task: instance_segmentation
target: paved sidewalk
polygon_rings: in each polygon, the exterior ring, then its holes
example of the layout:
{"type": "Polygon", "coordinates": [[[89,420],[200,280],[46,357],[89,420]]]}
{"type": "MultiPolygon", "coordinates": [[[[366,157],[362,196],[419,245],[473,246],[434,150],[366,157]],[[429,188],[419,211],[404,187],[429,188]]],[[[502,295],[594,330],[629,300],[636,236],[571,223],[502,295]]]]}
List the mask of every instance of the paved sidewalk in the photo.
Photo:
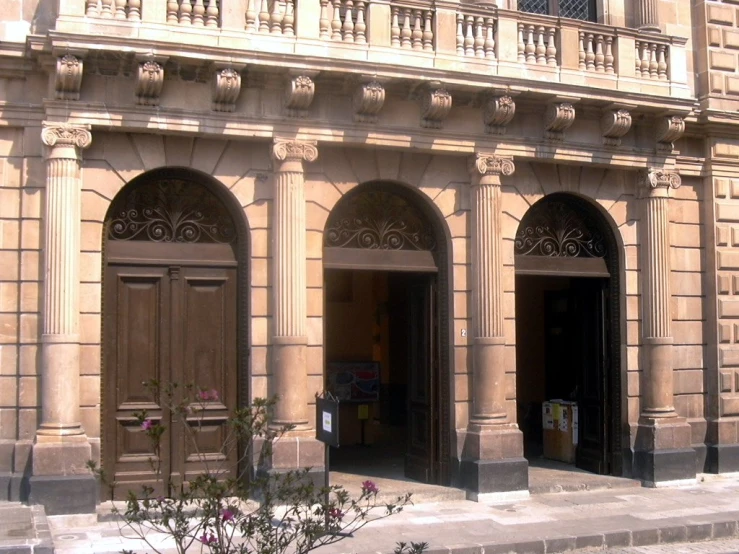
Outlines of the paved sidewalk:
{"type": "Polygon", "coordinates": [[[51,536],[44,511],[43,506],[34,506],[30,507],[19,503],[0,503],[0,554],[51,554],[53,550],[51,536]]]}
{"type": "MultiPolygon", "coordinates": [[[[627,547],[661,544],[670,544],[664,552],[679,553],[676,543],[702,541],[739,537],[739,478],[725,478],[683,487],[664,489],[632,488],[536,495],[524,500],[500,503],[477,503],[457,500],[416,505],[391,518],[373,523],[356,533],[354,537],[318,550],[318,554],[391,553],[397,541],[425,541],[429,543],[429,554],[489,554],[512,553],[542,554],[583,549],[611,550],[619,554],[643,554],[640,550],[622,550],[627,547]]],[[[147,551],[143,544],[131,538],[130,531],[122,538],[115,521],[96,522],[92,518],[56,516],[49,518],[56,554],[113,553],[127,547],[137,552],[147,551]]],[[[717,552],[710,543],[689,545],[694,549],[685,552],[717,552]]],[[[161,536],[152,536],[158,547],[166,549],[173,547],[161,536]]]]}

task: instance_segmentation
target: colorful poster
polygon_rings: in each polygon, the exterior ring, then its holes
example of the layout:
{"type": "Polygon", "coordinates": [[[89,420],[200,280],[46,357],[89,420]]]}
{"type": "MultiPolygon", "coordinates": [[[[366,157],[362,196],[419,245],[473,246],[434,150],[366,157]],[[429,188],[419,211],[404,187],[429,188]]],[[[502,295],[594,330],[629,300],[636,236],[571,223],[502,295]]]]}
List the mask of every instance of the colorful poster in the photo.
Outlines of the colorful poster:
{"type": "Polygon", "coordinates": [[[328,362],[327,367],[327,382],[328,390],[342,402],[370,402],[379,400],[380,376],[380,367],[379,362],[328,362]]]}

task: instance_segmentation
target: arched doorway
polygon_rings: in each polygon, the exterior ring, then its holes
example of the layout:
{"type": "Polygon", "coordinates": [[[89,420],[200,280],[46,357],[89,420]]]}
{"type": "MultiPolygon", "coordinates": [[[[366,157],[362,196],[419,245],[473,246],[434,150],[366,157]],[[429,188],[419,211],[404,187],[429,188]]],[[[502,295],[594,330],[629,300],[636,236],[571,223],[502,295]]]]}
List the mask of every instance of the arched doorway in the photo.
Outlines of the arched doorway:
{"type": "Polygon", "coordinates": [[[579,468],[601,474],[622,475],[622,448],[619,288],[618,248],[615,236],[605,217],[585,199],[567,193],[555,193],[545,197],[531,207],[520,223],[515,239],[517,368],[517,403],[520,426],[524,434],[524,453],[532,464],[541,457],[571,463],[579,468]]]}
{"type": "Polygon", "coordinates": [[[228,417],[246,397],[247,379],[242,377],[247,366],[245,277],[247,224],[228,191],[210,177],[184,169],[168,168],[145,173],[124,187],[110,205],[104,224],[102,464],[109,478],[117,483],[115,498],[125,498],[128,490],[140,490],[141,485],[153,486],[157,494],[167,494],[166,485],[157,481],[154,466],[158,466],[164,482],[176,486],[207,468],[231,476],[237,476],[237,452],[222,453],[228,417]],[[156,378],[162,391],[171,386],[193,385],[218,392],[217,399],[206,402],[204,424],[194,425],[203,413],[193,412],[192,418],[173,415],[167,408],[163,394],[156,395],[142,383],[156,378]],[[133,414],[145,410],[150,418],[168,427],[157,453],[133,414]],[[187,439],[191,430],[195,440],[187,439]]]}
{"type": "Polygon", "coordinates": [[[342,447],[332,455],[332,469],[348,468],[351,473],[392,477],[404,476],[425,483],[448,485],[450,478],[450,435],[449,320],[447,238],[435,209],[416,192],[401,185],[379,182],[361,185],[345,195],[330,213],[324,232],[324,279],[326,388],[341,398],[343,406],[341,415],[342,447]]]}

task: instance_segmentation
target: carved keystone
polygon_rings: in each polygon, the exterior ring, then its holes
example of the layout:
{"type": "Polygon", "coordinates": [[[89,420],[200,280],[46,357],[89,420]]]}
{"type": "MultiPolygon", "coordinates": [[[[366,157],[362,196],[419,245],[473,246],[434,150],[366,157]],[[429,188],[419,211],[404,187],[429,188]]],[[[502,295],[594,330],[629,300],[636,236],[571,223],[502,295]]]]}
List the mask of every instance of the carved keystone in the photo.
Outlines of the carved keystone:
{"type": "Polygon", "coordinates": [[[685,130],[685,123],[683,117],[679,116],[668,116],[658,119],[655,130],[658,152],[672,152],[674,148],[674,142],[682,136],[685,130]]]}
{"type": "Polygon", "coordinates": [[[377,123],[378,115],[384,104],[385,98],[385,89],[381,83],[376,81],[372,81],[358,86],[353,97],[354,119],[356,122],[369,123],[377,123]]]}
{"type": "Polygon", "coordinates": [[[311,77],[307,75],[302,74],[291,76],[288,81],[286,91],[286,103],[287,115],[290,117],[305,117],[314,97],[315,89],[315,84],[311,77]]]}
{"type": "Polygon", "coordinates": [[[161,92],[163,88],[164,74],[163,66],[158,62],[153,60],[150,60],[139,63],[135,91],[136,102],[140,105],[155,106],[159,105],[161,92]]]}
{"type": "Polygon", "coordinates": [[[83,71],[83,62],[81,58],[71,54],[67,54],[57,58],[55,78],[55,98],[59,100],[79,100],[83,71]]]}
{"type": "Polygon", "coordinates": [[[422,93],[421,104],[421,127],[438,129],[442,128],[444,120],[450,112],[452,105],[452,96],[446,89],[439,87],[430,87],[422,93]]]}
{"type": "Polygon", "coordinates": [[[513,119],[515,112],[515,102],[511,96],[506,95],[502,96],[492,96],[486,102],[483,112],[483,120],[485,124],[485,129],[487,133],[501,135],[505,134],[506,130],[506,125],[513,119]]]}
{"type": "Polygon", "coordinates": [[[235,104],[240,92],[241,86],[241,74],[236,69],[230,68],[223,68],[216,71],[213,82],[212,97],[212,108],[214,111],[227,112],[233,112],[235,108],[235,104]]]}
{"type": "Polygon", "coordinates": [[[605,112],[601,120],[601,128],[603,135],[603,144],[611,146],[619,146],[621,143],[621,139],[629,130],[632,123],[632,119],[628,110],[624,109],[618,109],[605,112]]]}
{"type": "Polygon", "coordinates": [[[559,103],[552,103],[548,105],[545,115],[545,122],[546,138],[553,140],[563,140],[565,131],[574,123],[575,117],[575,108],[570,102],[561,102],[559,103]]]}

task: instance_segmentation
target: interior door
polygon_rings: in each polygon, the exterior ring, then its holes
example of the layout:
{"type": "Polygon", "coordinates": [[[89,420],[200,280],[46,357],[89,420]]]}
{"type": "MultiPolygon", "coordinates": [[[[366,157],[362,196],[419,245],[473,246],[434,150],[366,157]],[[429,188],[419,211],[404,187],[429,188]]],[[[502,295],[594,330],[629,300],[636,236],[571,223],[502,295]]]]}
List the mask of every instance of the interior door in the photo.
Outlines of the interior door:
{"type": "Polygon", "coordinates": [[[116,497],[124,499],[129,489],[140,490],[141,485],[153,485],[158,495],[167,493],[155,479],[150,458],[160,465],[161,475],[175,486],[207,468],[227,476],[236,476],[237,451],[223,452],[228,416],[237,407],[237,326],[236,267],[199,267],[178,262],[165,265],[109,263],[106,270],[105,293],[105,402],[103,467],[118,484],[116,497]],[[189,384],[218,392],[218,400],[206,402],[203,412],[196,411],[185,421],[177,421],[141,383],[157,378],[164,388],[170,383],[189,384]],[[151,418],[167,426],[158,455],[152,450],[150,441],[138,424],[134,413],[145,409],[151,418]]]}
{"type": "Polygon", "coordinates": [[[576,306],[574,324],[578,342],[573,350],[576,356],[575,361],[578,377],[579,439],[576,456],[576,465],[580,468],[599,474],[606,474],[610,473],[608,450],[608,421],[607,414],[609,402],[607,382],[609,361],[608,357],[607,320],[606,316],[607,298],[606,280],[601,279],[573,280],[574,299],[576,306]]]}
{"type": "Polygon", "coordinates": [[[426,276],[409,284],[408,295],[408,427],[408,438],[405,462],[405,477],[426,483],[435,483],[438,479],[438,417],[436,372],[438,367],[438,346],[435,298],[435,285],[431,276],[426,276]]]}

